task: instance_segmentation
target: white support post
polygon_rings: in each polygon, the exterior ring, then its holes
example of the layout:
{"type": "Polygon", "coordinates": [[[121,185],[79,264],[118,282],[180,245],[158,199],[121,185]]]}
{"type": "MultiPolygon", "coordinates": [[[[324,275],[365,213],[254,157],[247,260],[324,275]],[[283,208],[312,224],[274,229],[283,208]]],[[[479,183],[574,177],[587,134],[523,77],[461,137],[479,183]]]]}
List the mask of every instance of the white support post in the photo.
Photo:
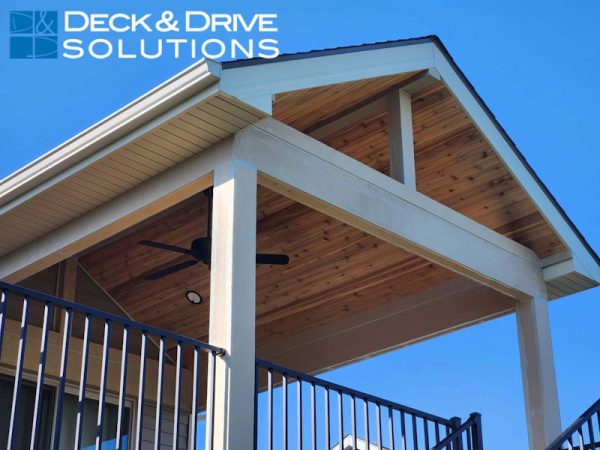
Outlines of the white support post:
{"type": "Polygon", "coordinates": [[[547,299],[542,297],[536,297],[517,303],[516,312],[522,373],[529,441],[530,450],[537,450],[546,448],[561,432],[560,412],[549,321],[547,299]]]}
{"type": "Polygon", "coordinates": [[[255,168],[237,161],[230,161],[215,169],[214,182],[210,306],[210,320],[209,343],[226,349],[226,355],[217,358],[216,365],[214,412],[214,449],[233,450],[252,447],[254,430],[255,323],[256,223],[257,193],[257,173],[255,168]]]}
{"type": "Polygon", "coordinates": [[[399,90],[390,92],[387,99],[388,103],[388,141],[390,160],[390,176],[394,179],[413,189],[416,189],[416,182],[414,148],[412,120],[411,94],[399,88],[399,90]]]}

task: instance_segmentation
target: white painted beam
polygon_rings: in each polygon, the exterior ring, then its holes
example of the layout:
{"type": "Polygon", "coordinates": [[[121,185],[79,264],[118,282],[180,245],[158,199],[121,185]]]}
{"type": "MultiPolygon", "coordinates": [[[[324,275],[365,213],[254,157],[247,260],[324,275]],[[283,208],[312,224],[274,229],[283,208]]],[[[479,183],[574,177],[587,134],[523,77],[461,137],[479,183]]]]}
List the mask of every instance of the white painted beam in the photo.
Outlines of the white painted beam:
{"type": "Polygon", "coordinates": [[[561,432],[560,412],[548,313],[548,302],[545,297],[537,296],[531,299],[518,302],[516,310],[521,364],[529,440],[529,449],[534,450],[545,449],[561,432]]]}
{"type": "Polygon", "coordinates": [[[389,93],[387,97],[388,119],[388,141],[390,164],[390,177],[402,183],[409,188],[416,189],[416,176],[413,134],[412,115],[411,95],[402,89],[398,89],[389,93]]]}
{"type": "Polygon", "coordinates": [[[257,173],[255,168],[233,160],[216,168],[214,174],[213,231],[211,270],[210,315],[209,342],[226,350],[226,355],[217,358],[216,367],[214,413],[214,449],[235,450],[249,447],[254,438],[255,313],[257,173]]]}
{"type": "Polygon", "coordinates": [[[182,201],[212,185],[212,170],[218,165],[231,158],[230,144],[232,140],[227,140],[206,151],[201,152],[188,160],[147,181],[73,221],[51,232],[8,255],[2,257],[0,261],[0,278],[8,282],[15,283],[48,267],[68,257],[76,254],[156,214],[173,205],[182,201]]]}
{"type": "Polygon", "coordinates": [[[364,231],[513,297],[523,299],[546,292],[538,257],[529,249],[501,235],[349,157],[273,119],[266,119],[236,134],[234,142],[234,157],[255,164],[261,174],[258,182],[295,200],[364,231]]]}

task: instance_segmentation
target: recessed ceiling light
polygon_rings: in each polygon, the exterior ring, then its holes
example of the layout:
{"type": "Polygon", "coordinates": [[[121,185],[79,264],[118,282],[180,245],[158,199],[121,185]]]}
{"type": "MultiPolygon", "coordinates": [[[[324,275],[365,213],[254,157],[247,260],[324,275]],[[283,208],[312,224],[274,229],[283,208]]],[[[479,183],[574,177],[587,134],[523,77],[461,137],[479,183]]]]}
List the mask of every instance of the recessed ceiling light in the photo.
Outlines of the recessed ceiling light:
{"type": "Polygon", "coordinates": [[[189,302],[193,304],[201,304],[203,300],[201,295],[195,291],[191,290],[190,290],[186,292],[186,297],[189,302]]]}

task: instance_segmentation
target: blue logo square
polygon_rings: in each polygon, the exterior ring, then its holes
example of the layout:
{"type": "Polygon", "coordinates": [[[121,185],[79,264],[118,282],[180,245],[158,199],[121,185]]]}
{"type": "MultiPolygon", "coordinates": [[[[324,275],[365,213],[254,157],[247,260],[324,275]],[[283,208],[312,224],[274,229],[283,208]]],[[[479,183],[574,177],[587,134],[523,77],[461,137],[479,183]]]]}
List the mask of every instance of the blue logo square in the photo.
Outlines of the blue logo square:
{"type": "Polygon", "coordinates": [[[10,22],[10,34],[33,34],[34,30],[34,15],[33,11],[11,11],[9,16],[10,22]]]}
{"type": "Polygon", "coordinates": [[[41,59],[57,59],[57,51],[58,45],[57,40],[57,36],[34,36],[34,58],[41,59]]]}
{"type": "Polygon", "coordinates": [[[58,15],[57,11],[11,11],[9,15],[10,47],[10,58],[19,59],[56,59],[58,54],[58,15]]]}
{"type": "Polygon", "coordinates": [[[57,11],[35,11],[35,18],[34,22],[35,26],[34,34],[49,34],[56,35],[58,30],[57,21],[57,11]]]}
{"type": "Polygon", "coordinates": [[[34,42],[33,36],[10,36],[10,58],[15,59],[32,59],[34,56],[34,52],[33,48],[34,42]]]}

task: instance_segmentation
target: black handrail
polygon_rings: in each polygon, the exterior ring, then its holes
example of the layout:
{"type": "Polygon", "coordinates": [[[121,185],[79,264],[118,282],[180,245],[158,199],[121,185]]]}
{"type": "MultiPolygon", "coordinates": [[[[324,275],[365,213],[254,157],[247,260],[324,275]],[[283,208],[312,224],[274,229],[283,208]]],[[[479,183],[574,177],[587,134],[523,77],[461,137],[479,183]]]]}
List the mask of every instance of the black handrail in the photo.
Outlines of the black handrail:
{"type": "MultiPolygon", "coordinates": [[[[9,366],[14,374],[13,395],[10,405],[8,435],[5,448],[12,450],[20,447],[16,430],[20,427],[30,425],[20,423],[20,404],[22,397],[22,386],[26,364],[24,357],[27,346],[28,333],[31,323],[31,307],[34,303],[43,306],[43,315],[39,348],[39,363],[36,374],[31,441],[32,448],[37,447],[43,434],[40,425],[43,407],[49,332],[54,327],[52,317],[59,311],[62,315],[62,323],[57,332],[61,337],[62,344],[58,376],[58,386],[54,395],[56,413],[53,426],[53,449],[58,450],[65,439],[62,434],[63,408],[70,356],[76,356],[70,345],[75,317],[81,316],[84,326],[81,344],[80,370],[77,403],[77,414],[73,423],[75,446],[80,447],[85,423],[83,417],[90,405],[86,405],[86,396],[90,388],[88,373],[93,324],[102,324],[102,356],[99,373],[96,439],[96,448],[102,447],[104,433],[109,357],[115,349],[111,345],[111,339],[121,335],[119,379],[116,432],[116,450],[123,450],[122,433],[127,398],[135,397],[136,411],[134,415],[135,425],[130,428],[134,432],[135,448],[141,448],[146,427],[143,421],[147,408],[154,408],[154,442],[156,449],[166,443],[161,429],[164,419],[164,385],[168,384],[172,386],[173,411],[171,425],[173,430],[179,430],[184,403],[195,419],[202,405],[206,411],[206,448],[212,449],[214,410],[215,368],[217,356],[225,353],[222,349],[191,338],[53,296],[16,286],[0,281],[0,356],[5,358],[3,345],[7,327],[8,303],[21,309],[20,329],[16,356],[10,356],[9,366]],[[149,403],[146,398],[146,385],[148,348],[153,337],[158,339],[157,347],[158,353],[156,379],[155,401],[149,403]],[[129,354],[139,354],[130,346],[130,337],[133,331],[140,337],[138,381],[137,396],[127,394],[129,354]],[[190,398],[182,398],[184,358],[186,350],[189,356],[193,356],[193,363],[186,366],[191,376],[190,398]],[[169,377],[165,371],[168,343],[174,344],[177,356],[173,362],[174,374],[169,377]],[[202,375],[207,381],[206,398],[201,398],[199,380],[202,375]],[[200,360],[200,352],[208,354],[206,370],[200,360]]],[[[197,441],[196,427],[191,426],[189,440],[195,449],[197,441]]],[[[172,433],[173,449],[177,446],[179,436],[177,431],[172,433]]]]}
{"type": "Polygon", "coordinates": [[[481,428],[481,414],[477,413],[472,413],[467,421],[466,421],[432,449],[433,450],[446,450],[444,449],[461,450],[464,448],[463,439],[467,438],[467,448],[474,450],[483,450],[483,445],[481,428]]]}
{"type": "Polygon", "coordinates": [[[589,449],[593,450],[600,449],[600,442],[596,441],[600,436],[595,437],[593,419],[595,414],[597,424],[596,431],[600,432],[600,398],[585,411],[548,446],[546,450],[562,450],[564,445],[570,449],[577,448],[581,450],[585,450],[589,449]],[[577,443],[574,447],[573,436],[577,436],[577,443]]]}
{"type": "Polygon", "coordinates": [[[0,291],[5,291],[9,293],[17,294],[35,299],[43,302],[47,302],[57,306],[97,318],[110,321],[117,324],[142,329],[149,333],[164,337],[168,339],[199,348],[220,355],[224,354],[225,350],[201,341],[174,333],[164,329],[133,321],[125,317],[120,316],[80,304],[71,302],[57,297],[0,281],[0,291]]]}
{"type": "Polygon", "coordinates": [[[349,445],[355,449],[360,442],[366,443],[368,449],[374,444],[380,449],[389,443],[390,449],[403,449],[409,446],[426,450],[438,448],[442,441],[446,450],[464,450],[458,444],[464,442],[461,433],[465,433],[468,440],[465,450],[482,450],[481,435],[481,416],[475,412],[463,426],[458,418],[448,419],[332,382],[263,360],[256,359],[255,409],[255,449],[264,443],[267,450],[282,449],[303,449],[309,441],[309,448],[317,448],[317,440],[323,439],[324,448],[332,448],[339,443],[343,449],[349,445]],[[297,445],[290,445],[289,420],[295,417],[297,445]],[[274,428],[279,422],[282,428],[280,433],[281,445],[275,443],[276,434],[274,428]],[[289,414],[289,402],[295,402],[297,410],[295,414],[289,414]],[[321,395],[323,399],[321,406],[317,407],[317,399],[321,395]],[[274,401],[277,396],[281,397],[281,403],[274,401]],[[258,400],[262,393],[266,402],[258,400]],[[280,389],[280,396],[275,393],[276,389],[280,389]]]}
{"type": "Polygon", "coordinates": [[[256,359],[256,365],[265,369],[271,369],[278,373],[288,375],[295,379],[299,379],[303,381],[327,388],[332,391],[341,392],[350,396],[363,399],[375,404],[379,404],[380,406],[389,407],[395,410],[402,411],[409,414],[445,425],[451,426],[451,420],[432,414],[404,405],[397,403],[350,388],[319,378],[288,368],[275,364],[265,360],[256,359]]]}

